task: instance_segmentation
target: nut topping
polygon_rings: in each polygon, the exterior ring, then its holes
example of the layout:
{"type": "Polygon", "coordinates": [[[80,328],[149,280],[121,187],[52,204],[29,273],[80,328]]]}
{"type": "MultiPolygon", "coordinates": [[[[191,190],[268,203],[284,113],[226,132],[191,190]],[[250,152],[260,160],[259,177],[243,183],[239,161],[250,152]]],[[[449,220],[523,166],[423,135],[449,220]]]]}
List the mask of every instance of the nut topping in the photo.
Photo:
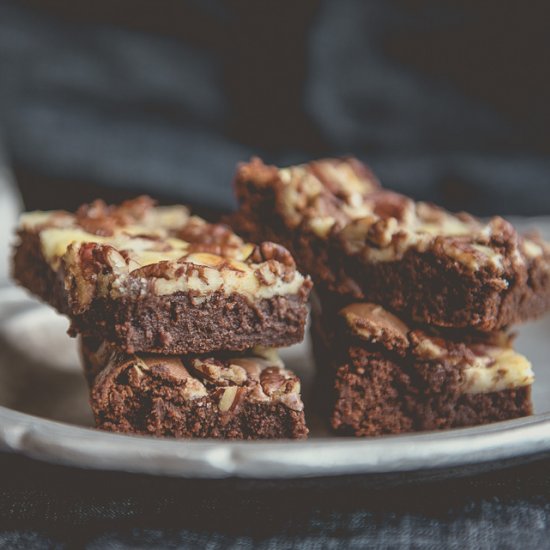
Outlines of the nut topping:
{"type": "Polygon", "coordinates": [[[403,195],[382,188],[368,169],[355,159],[325,159],[278,170],[278,177],[273,176],[273,167],[266,167],[257,158],[248,165],[241,165],[237,175],[237,190],[255,185],[259,188],[270,187],[275,196],[273,207],[286,227],[314,235],[319,238],[332,240],[348,254],[357,254],[367,262],[384,262],[399,261],[408,250],[414,249],[423,254],[441,246],[443,238],[448,256],[471,272],[486,268],[502,281],[506,281],[514,263],[521,263],[529,253],[537,255],[537,247],[522,244],[512,226],[501,218],[495,218],[487,224],[465,213],[453,214],[431,204],[414,201],[403,195]],[[466,239],[468,247],[463,246],[466,239]],[[463,237],[462,241],[454,238],[463,237]]]}
{"type": "Polygon", "coordinates": [[[99,345],[88,342],[83,348],[86,358],[90,363],[98,385],[109,389],[108,381],[118,380],[129,384],[133,388],[155,388],[154,383],[160,380],[161,388],[168,384],[176,389],[183,400],[194,400],[205,397],[205,406],[215,405],[222,413],[236,413],[243,403],[279,403],[293,410],[300,411],[304,409],[300,396],[300,381],[293,373],[276,365],[281,363],[275,350],[263,348],[256,353],[252,351],[231,356],[205,357],[188,357],[138,354],[130,355],[118,351],[111,345],[103,343],[99,345]]]}
{"type": "Polygon", "coordinates": [[[240,388],[237,386],[230,386],[221,390],[221,396],[219,401],[218,406],[221,412],[227,412],[234,409],[238,406],[239,402],[239,398],[241,394],[240,388]]]}
{"type": "Polygon", "coordinates": [[[282,246],[272,242],[264,242],[255,247],[249,259],[256,263],[264,262],[270,260],[274,260],[288,267],[296,268],[296,265],[294,259],[288,250],[282,246]]]}
{"type": "Polygon", "coordinates": [[[83,314],[95,299],[141,298],[145,292],[162,296],[182,292],[191,294],[195,303],[209,299],[213,293],[240,294],[253,301],[294,294],[310,289],[309,281],[296,271],[294,260],[285,248],[273,243],[265,242],[258,246],[245,242],[226,225],[209,223],[196,216],[190,216],[184,207],[154,207],[151,199],[143,197],[117,206],[109,206],[100,201],[81,207],[76,215],[60,212],[26,214],[22,221],[24,230],[35,232],[39,235],[42,254],[53,270],[60,272],[72,313],[83,314]]]}
{"type": "Polygon", "coordinates": [[[206,360],[196,359],[191,359],[191,364],[193,368],[210,381],[222,385],[226,385],[230,383],[238,385],[242,385],[246,382],[248,377],[245,369],[237,364],[229,364],[226,366],[220,361],[211,358],[206,360]]]}

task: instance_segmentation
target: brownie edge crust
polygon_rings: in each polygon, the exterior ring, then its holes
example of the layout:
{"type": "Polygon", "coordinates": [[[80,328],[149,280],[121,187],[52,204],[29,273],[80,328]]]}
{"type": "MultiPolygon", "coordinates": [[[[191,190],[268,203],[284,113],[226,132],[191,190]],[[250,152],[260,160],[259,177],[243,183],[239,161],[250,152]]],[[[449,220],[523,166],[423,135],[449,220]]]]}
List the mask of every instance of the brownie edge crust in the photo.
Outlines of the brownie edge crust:
{"type": "Polygon", "coordinates": [[[69,317],[72,334],[79,333],[108,341],[125,351],[173,354],[203,353],[221,350],[239,351],[259,345],[275,348],[302,341],[311,281],[299,274],[288,251],[274,243],[263,243],[257,246],[245,243],[225,226],[207,223],[181,209],[156,208],[146,203],[134,217],[120,219],[120,212],[136,207],[141,198],[116,208],[103,205],[99,209],[105,219],[86,212],[79,216],[63,212],[37,213],[31,224],[23,218],[14,255],[13,274],[19,283],[69,317]]]}
{"type": "Polygon", "coordinates": [[[130,355],[119,352],[107,344],[90,339],[82,339],[81,346],[84,367],[91,390],[91,404],[97,428],[122,433],[184,438],[272,439],[285,438],[306,438],[308,431],[305,422],[303,405],[300,395],[300,380],[290,371],[286,370],[274,350],[259,349],[240,354],[218,354],[214,356],[180,356],[130,355]]]}

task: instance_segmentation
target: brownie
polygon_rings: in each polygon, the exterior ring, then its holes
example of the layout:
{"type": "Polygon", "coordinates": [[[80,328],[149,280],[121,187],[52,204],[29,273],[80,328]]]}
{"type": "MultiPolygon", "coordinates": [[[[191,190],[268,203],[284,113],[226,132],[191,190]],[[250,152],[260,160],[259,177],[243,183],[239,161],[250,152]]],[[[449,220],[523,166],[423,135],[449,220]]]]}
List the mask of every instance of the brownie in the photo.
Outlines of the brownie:
{"type": "Polygon", "coordinates": [[[530,362],[513,350],[511,337],[503,333],[485,334],[411,327],[379,305],[368,303],[354,303],[342,309],[336,319],[315,307],[312,326],[314,350],[321,371],[319,393],[330,408],[329,414],[332,426],[338,433],[345,435],[370,436],[478,425],[532,414],[531,391],[533,377],[530,362]]]}
{"type": "Polygon", "coordinates": [[[83,338],[81,344],[83,362],[91,390],[91,405],[98,428],[114,432],[184,438],[268,439],[275,438],[306,438],[308,431],[305,422],[303,405],[300,395],[300,380],[284,367],[275,350],[263,348],[236,354],[229,353],[212,356],[171,356],[144,354],[137,355],[120,352],[107,343],[98,343],[95,339],[83,338]]]}
{"type": "Polygon", "coordinates": [[[285,346],[302,341],[311,281],[299,273],[289,252],[280,245],[268,242],[257,245],[246,243],[226,226],[207,222],[189,213],[184,206],[156,207],[150,198],[141,197],[117,206],[108,206],[100,200],[82,207],[74,214],[63,211],[26,213],[21,218],[14,258],[14,277],[21,284],[70,318],[72,335],[79,333],[110,342],[127,353],[144,352],[172,354],[207,353],[219,350],[243,350],[259,345],[271,347],[285,346]]]}
{"type": "Polygon", "coordinates": [[[541,315],[550,308],[550,247],[537,236],[520,236],[510,223],[499,217],[483,222],[465,213],[453,214],[431,204],[414,201],[404,196],[382,188],[369,169],[354,159],[327,159],[281,169],[263,164],[258,158],[238,167],[234,185],[241,207],[234,219],[236,231],[253,238],[275,240],[291,250],[301,270],[310,274],[321,293],[330,294],[336,308],[357,301],[375,302],[414,322],[443,327],[468,328],[489,332],[541,315]]]}

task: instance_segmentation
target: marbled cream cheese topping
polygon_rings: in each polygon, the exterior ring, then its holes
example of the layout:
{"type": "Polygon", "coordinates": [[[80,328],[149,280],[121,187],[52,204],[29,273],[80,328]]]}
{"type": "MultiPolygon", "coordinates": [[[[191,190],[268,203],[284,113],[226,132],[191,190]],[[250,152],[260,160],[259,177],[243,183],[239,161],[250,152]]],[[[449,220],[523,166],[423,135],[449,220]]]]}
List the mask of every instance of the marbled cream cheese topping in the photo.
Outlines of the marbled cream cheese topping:
{"type": "Polygon", "coordinates": [[[325,236],[335,224],[368,216],[372,211],[365,198],[381,188],[374,175],[358,162],[351,159],[342,160],[332,159],[324,161],[315,161],[307,164],[278,169],[279,179],[283,184],[280,202],[280,207],[287,221],[293,226],[297,226],[306,218],[311,229],[321,236],[325,236]],[[331,204],[331,195],[338,196],[339,204],[331,204]]]}
{"type": "Polygon", "coordinates": [[[534,374],[530,362],[523,356],[508,348],[488,347],[481,356],[477,356],[471,363],[467,364],[463,371],[464,376],[463,387],[464,392],[469,394],[486,393],[490,391],[498,391],[531,385],[534,381],[534,374]]]}
{"type": "Polygon", "coordinates": [[[99,391],[103,388],[109,389],[111,380],[119,378],[122,372],[127,372],[130,385],[137,386],[143,377],[159,377],[169,380],[171,385],[176,385],[180,390],[182,399],[191,401],[206,398],[211,399],[220,412],[230,414],[236,412],[244,402],[255,403],[280,403],[290,409],[301,412],[304,406],[300,396],[300,380],[290,371],[285,368],[276,351],[269,348],[256,348],[245,353],[202,357],[150,355],[130,355],[119,352],[106,343],[102,343],[96,351],[88,355],[94,369],[99,372],[94,383],[95,391],[99,391]]]}
{"type": "Polygon", "coordinates": [[[360,254],[367,262],[387,262],[399,260],[411,248],[423,253],[439,246],[447,256],[473,272],[486,267],[497,274],[506,272],[507,262],[524,263],[548,252],[544,243],[519,238],[511,226],[501,218],[494,218],[486,224],[464,213],[452,214],[431,204],[414,201],[404,196],[381,188],[374,176],[365,166],[353,159],[326,159],[278,170],[277,207],[290,228],[302,226],[324,239],[337,233],[342,244],[349,254],[360,254]],[[513,250],[505,249],[499,239],[504,234],[514,235],[513,250]]]}
{"type": "Polygon", "coordinates": [[[502,333],[495,335],[485,336],[486,340],[459,341],[439,336],[433,336],[421,330],[412,330],[399,319],[378,305],[367,303],[355,303],[341,310],[340,315],[353,335],[368,343],[380,345],[393,352],[403,355],[411,355],[415,361],[433,364],[434,368],[440,364],[461,370],[461,392],[468,394],[489,393],[531,385],[534,381],[534,375],[530,362],[512,349],[510,338],[502,333]]]}
{"type": "Polygon", "coordinates": [[[290,254],[284,249],[272,243],[264,243],[259,246],[244,242],[226,226],[208,223],[197,216],[191,216],[185,206],[155,207],[148,198],[139,198],[116,207],[111,207],[99,202],[83,207],[75,215],[64,212],[33,212],[21,215],[20,230],[33,232],[38,235],[43,256],[52,269],[63,274],[66,288],[75,291],[76,309],[84,309],[95,295],[116,298],[126,295],[138,296],[150,292],[160,295],[191,291],[195,294],[195,300],[206,300],[213,292],[240,293],[251,299],[263,299],[297,293],[304,283],[304,278],[296,269],[290,254]]]}
{"type": "Polygon", "coordinates": [[[446,361],[462,371],[462,391],[467,394],[489,393],[531,385],[534,381],[534,375],[531,364],[525,357],[515,352],[511,347],[510,340],[503,335],[496,341],[463,343],[462,346],[456,346],[453,342],[445,341],[440,338],[432,338],[422,333],[412,351],[419,359],[437,363],[441,361],[446,361]]]}

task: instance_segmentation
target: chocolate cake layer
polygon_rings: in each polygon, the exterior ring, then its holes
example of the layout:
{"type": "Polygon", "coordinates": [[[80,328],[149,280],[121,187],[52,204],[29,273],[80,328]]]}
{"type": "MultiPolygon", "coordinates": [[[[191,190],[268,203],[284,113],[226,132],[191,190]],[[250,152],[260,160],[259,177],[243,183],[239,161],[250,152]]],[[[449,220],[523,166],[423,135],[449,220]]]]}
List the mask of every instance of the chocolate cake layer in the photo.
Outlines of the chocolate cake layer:
{"type": "Polygon", "coordinates": [[[435,430],[478,425],[532,414],[531,389],[533,374],[528,360],[513,351],[510,338],[503,333],[467,335],[416,328],[412,329],[380,306],[367,303],[355,303],[344,308],[337,317],[328,318],[315,309],[312,332],[317,364],[322,370],[318,393],[328,406],[332,427],[341,435],[370,436],[414,431],[435,430]]]}
{"type": "Polygon", "coordinates": [[[285,245],[292,251],[301,269],[311,275],[320,291],[332,293],[332,299],[340,307],[358,300],[374,301],[415,322],[444,327],[463,328],[467,327],[489,332],[541,315],[550,308],[550,247],[537,236],[521,237],[505,219],[496,217],[485,223],[465,213],[452,214],[431,204],[413,201],[405,196],[383,189],[369,170],[355,159],[328,159],[282,169],[265,165],[257,158],[240,166],[234,183],[241,208],[234,220],[237,230],[253,239],[271,239],[285,245]]]}
{"type": "Polygon", "coordinates": [[[306,304],[311,284],[310,280],[299,273],[289,252],[279,245],[267,242],[257,245],[246,243],[223,224],[210,224],[195,216],[191,216],[185,206],[155,207],[150,199],[142,197],[118,206],[108,206],[100,201],[84,206],[75,214],[64,212],[35,212],[22,215],[14,258],[14,276],[22,285],[70,317],[72,334],[80,333],[109,341],[130,354],[139,351],[171,354],[202,353],[220,350],[243,350],[258,345],[276,347],[296,343],[302,339],[306,314],[306,304]]]}
{"type": "Polygon", "coordinates": [[[258,349],[241,354],[221,354],[214,356],[177,356],[133,355],[122,353],[105,343],[99,344],[93,339],[82,339],[82,350],[85,369],[91,389],[91,403],[97,427],[104,430],[124,433],[185,438],[271,439],[276,438],[305,438],[307,434],[298,378],[284,367],[274,350],[258,349]]]}

